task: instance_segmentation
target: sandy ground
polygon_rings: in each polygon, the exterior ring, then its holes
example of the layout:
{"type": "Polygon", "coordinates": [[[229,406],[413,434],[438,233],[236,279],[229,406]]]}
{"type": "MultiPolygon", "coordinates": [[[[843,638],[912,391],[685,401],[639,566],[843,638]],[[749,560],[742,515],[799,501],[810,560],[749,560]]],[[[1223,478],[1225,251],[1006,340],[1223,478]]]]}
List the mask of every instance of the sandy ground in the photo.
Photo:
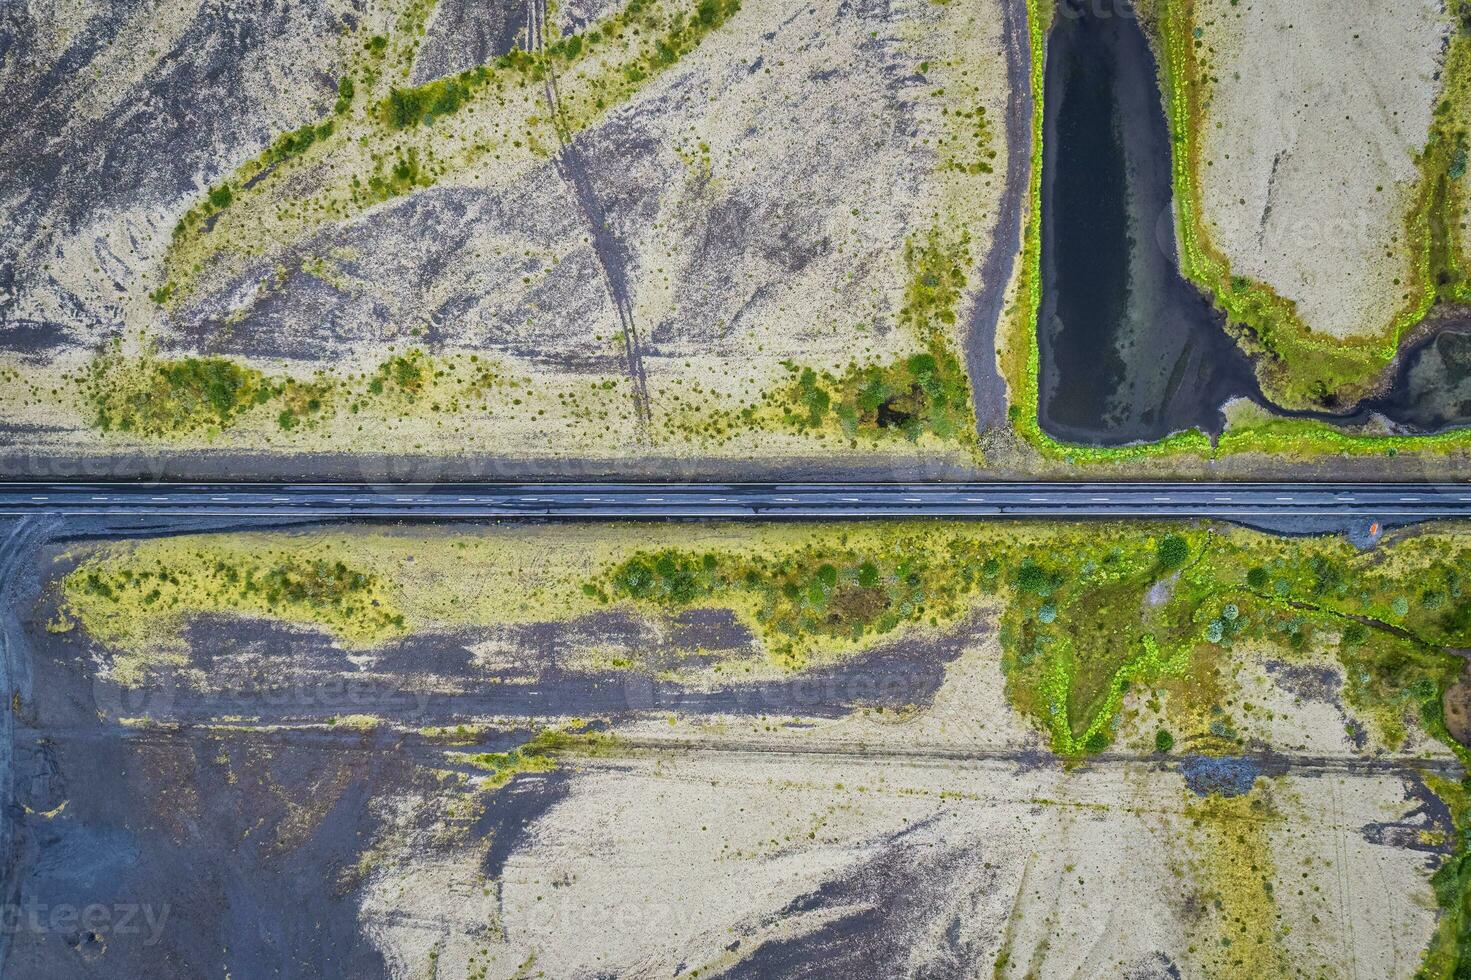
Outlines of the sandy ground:
{"type": "Polygon", "coordinates": [[[573,765],[565,794],[529,825],[497,877],[480,877],[478,860],[421,863],[408,855],[363,897],[366,927],[404,977],[428,976],[431,949],[439,969],[483,966],[490,976],[515,976],[527,963],[551,976],[638,975],[817,976],[837,965],[857,976],[977,975],[1006,955],[1002,976],[1112,976],[1345,974],[1411,976],[1433,928],[1426,854],[1415,846],[1419,829],[1433,830],[1410,759],[1419,745],[1369,764],[1375,748],[1355,749],[1345,736],[1343,708],[1283,683],[1257,684],[1263,661],[1243,654],[1244,687],[1273,719],[1261,732],[1281,754],[1279,767],[1240,797],[1199,797],[1187,788],[1177,763],[1133,750],[1154,728],[1126,724],[1120,753],[1071,772],[1049,760],[1036,735],[1005,703],[996,643],[984,627],[954,663],[930,707],[897,716],[871,712],[836,720],[657,717],[617,729],[631,751],[573,765]],[[442,918],[450,905],[476,925],[457,934],[442,918]],[[398,904],[399,919],[382,919],[388,895],[398,904]]]}
{"type": "MultiPolygon", "coordinates": [[[[407,577],[436,629],[364,652],[322,633],[244,617],[203,617],[184,632],[186,663],[124,693],[108,681],[100,636],[61,627],[55,582],[86,549],[68,535],[108,534],[103,520],[9,539],[7,652],[22,706],[13,714],[22,893],[36,902],[143,901],[171,910],[158,940],[108,932],[106,950],[58,931],[21,931],[10,960],[30,976],[196,976],[225,961],[239,977],[298,970],[368,977],[834,976],[1006,976],[1413,976],[1438,918],[1429,879],[1450,845],[1448,813],[1426,781],[1459,773],[1453,757],[1411,722],[1408,740],[1392,748],[1346,700],[1343,672],[1332,652],[1242,643],[1221,652],[1211,711],[1137,684],[1126,698],[1108,751],[1068,769],[1007,697],[994,609],[983,599],[953,624],[897,631],[872,647],[794,674],[742,669],[757,653],[730,617],[591,614],[559,573],[598,569],[609,550],[678,539],[687,547],[741,546],[769,554],[802,539],[797,525],[760,530],[571,526],[553,532],[487,528],[467,550],[437,546],[435,532],[397,528],[365,537],[353,560],[407,577]],[[501,782],[466,755],[512,748],[543,726],[577,728],[592,722],[612,738],[501,782]],[[1161,726],[1175,733],[1172,752],[1155,751],[1161,726]]],[[[359,532],[331,531],[293,538],[303,559],[359,532]]]]}
{"type": "MultiPolygon", "coordinates": [[[[734,410],[788,378],[784,359],[825,369],[910,355],[921,343],[896,323],[907,279],[905,246],[936,228],[970,237],[971,264],[979,266],[991,239],[1010,160],[1005,122],[1009,86],[999,0],[976,7],[910,1],[880,6],[827,2],[799,9],[771,0],[747,0],[733,18],[634,96],[575,137],[571,164],[525,148],[471,161],[461,144],[547,113],[535,99],[469,107],[421,140],[446,170],[435,185],[335,220],[282,218],[296,199],[370,166],[356,141],[314,149],[320,169],[242,191],[218,224],[219,255],[187,253],[204,268],[187,301],[165,312],[146,297],[163,282],[173,221],[280,131],[312,119],[331,93],[304,91],[294,76],[223,101],[210,125],[241,128],[226,145],[191,145],[211,134],[191,116],[169,131],[135,133],[133,166],[192,147],[187,162],[143,192],[95,180],[106,161],[54,152],[69,140],[120,140],[142,125],[135,117],[98,114],[63,124],[59,141],[40,148],[19,134],[0,153],[15,164],[0,197],[24,217],[0,244],[0,366],[0,404],[13,441],[49,451],[146,448],[119,436],[100,437],[73,381],[103,340],[121,335],[131,346],[146,332],[167,352],[229,354],[277,375],[370,372],[389,352],[417,344],[440,354],[486,358],[519,384],[451,413],[425,410],[370,420],[340,410],[319,424],[284,433],[264,411],[223,433],[188,437],[176,448],[497,453],[609,457],[693,453],[730,458],[808,455],[835,447],[780,433],[713,442],[693,432],[715,410],[734,410]],[[954,113],[984,107],[993,132],[989,174],[944,165],[972,137],[954,113]],[[640,341],[651,421],[641,426],[621,340],[630,319],[640,341]]],[[[223,42],[183,46],[224,30],[202,11],[152,15],[171,30],[120,70],[100,54],[88,65],[107,76],[107,91],[168,110],[186,71],[257,65],[306,43],[307,29],[286,21],[242,51],[223,42]]],[[[471,64],[515,36],[516,3],[484,13],[445,0],[407,71],[418,81],[471,64]]],[[[34,47],[36,64],[16,59],[5,66],[47,106],[63,99],[43,70],[59,45],[38,18],[16,28],[18,48],[34,47]]],[[[137,26],[79,20],[70,29],[111,51],[142,44],[137,26]]],[[[559,10],[563,29],[585,29],[614,9],[605,3],[559,10]]],[[[363,14],[364,28],[391,23],[391,2],[363,14]]],[[[334,74],[333,47],[317,44],[319,77],[334,74]]],[[[957,314],[963,319],[980,288],[973,273],[957,314]]],[[[559,81],[567,101],[577,97],[577,73],[559,81]]],[[[332,10],[312,30],[341,29],[332,10]]],[[[1008,262],[986,267],[1009,278],[1008,262]]]]}
{"type": "Polygon", "coordinates": [[[1263,281],[1294,302],[1309,328],[1336,337],[1381,333],[1405,305],[1404,285],[1411,271],[1404,221],[1420,178],[1414,159],[1424,146],[1438,90],[1437,73],[1450,24],[1435,1],[1335,3],[1330,0],[1197,0],[1197,21],[1211,59],[1211,97],[1203,122],[1201,190],[1208,231],[1235,273],[1263,281]]]}

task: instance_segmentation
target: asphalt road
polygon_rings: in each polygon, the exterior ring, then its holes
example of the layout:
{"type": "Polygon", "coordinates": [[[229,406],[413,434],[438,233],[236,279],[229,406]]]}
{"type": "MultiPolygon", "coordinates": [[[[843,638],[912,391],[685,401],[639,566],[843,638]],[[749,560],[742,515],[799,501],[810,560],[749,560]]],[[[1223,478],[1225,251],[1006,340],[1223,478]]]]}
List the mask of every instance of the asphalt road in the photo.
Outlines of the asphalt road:
{"type": "Polygon", "coordinates": [[[819,519],[879,517],[1206,517],[1245,519],[1348,518],[1401,521],[1448,517],[1471,517],[1471,485],[1259,483],[1165,483],[780,484],[695,484],[611,483],[384,485],[340,484],[70,484],[0,483],[0,515],[291,516],[409,518],[761,518],[819,519]]]}

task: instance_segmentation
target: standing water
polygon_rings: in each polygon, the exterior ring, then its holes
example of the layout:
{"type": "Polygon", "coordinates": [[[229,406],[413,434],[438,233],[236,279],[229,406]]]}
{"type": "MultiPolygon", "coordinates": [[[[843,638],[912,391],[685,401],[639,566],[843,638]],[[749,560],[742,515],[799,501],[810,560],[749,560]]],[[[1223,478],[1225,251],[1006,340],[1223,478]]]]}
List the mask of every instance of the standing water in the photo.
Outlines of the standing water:
{"type": "Polygon", "coordinates": [[[1172,205],[1170,143],[1153,56],[1140,25],[1125,0],[1061,0],[1050,40],[1046,67],[1042,205],[1042,303],[1039,317],[1040,377],[1039,421],[1044,429],[1061,440],[1101,446],[1151,440],[1194,427],[1218,435],[1224,423],[1220,407],[1233,397],[1247,397],[1281,415],[1349,424],[1368,423],[1376,413],[1406,432],[1427,433],[1471,423],[1471,311],[1442,310],[1438,325],[1401,358],[1388,391],[1345,414],[1281,411],[1264,400],[1248,359],[1224,331],[1224,316],[1179,272],[1172,205]]]}
{"type": "Polygon", "coordinates": [[[1170,140],[1157,83],[1155,60],[1140,26],[1127,5],[1086,0],[1062,0],[1051,36],[1046,67],[1042,191],[1042,301],[1038,326],[1041,358],[1039,411],[1042,428],[1060,439],[1091,444],[1116,444],[1155,439],[1192,426],[1218,433],[1224,423],[1219,408],[1234,395],[1253,393],[1258,389],[1249,361],[1224,331],[1224,317],[1178,272],[1171,202],[1170,140]]]}

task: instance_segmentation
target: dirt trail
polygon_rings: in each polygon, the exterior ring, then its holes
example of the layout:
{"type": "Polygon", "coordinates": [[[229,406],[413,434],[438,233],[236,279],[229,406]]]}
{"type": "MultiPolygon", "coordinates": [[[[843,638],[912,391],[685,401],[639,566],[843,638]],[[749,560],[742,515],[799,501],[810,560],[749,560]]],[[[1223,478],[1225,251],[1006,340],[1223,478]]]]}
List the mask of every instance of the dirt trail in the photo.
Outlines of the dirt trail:
{"type": "Polygon", "coordinates": [[[1006,292],[1021,249],[1022,211],[1030,178],[1033,99],[1031,85],[1028,15],[1025,0],[1000,0],[1009,89],[1005,126],[1007,157],[1005,180],[991,246],[978,267],[979,289],[966,328],[964,353],[971,384],[974,414],[979,432],[1006,423],[1006,386],[998,371],[996,359],[997,334],[1005,305],[1006,292]]]}
{"type": "MultiPolygon", "coordinates": [[[[612,229],[589,177],[584,160],[570,133],[559,99],[554,69],[549,63],[545,67],[544,91],[560,146],[554,160],[555,169],[571,191],[590,236],[594,252],[608,292],[619,317],[627,372],[632,382],[635,407],[641,434],[646,439],[649,433],[650,411],[642,345],[634,319],[627,278],[628,257],[626,248],[612,229]]],[[[546,32],[546,0],[529,0],[526,33],[528,51],[541,52],[546,32]]]]}

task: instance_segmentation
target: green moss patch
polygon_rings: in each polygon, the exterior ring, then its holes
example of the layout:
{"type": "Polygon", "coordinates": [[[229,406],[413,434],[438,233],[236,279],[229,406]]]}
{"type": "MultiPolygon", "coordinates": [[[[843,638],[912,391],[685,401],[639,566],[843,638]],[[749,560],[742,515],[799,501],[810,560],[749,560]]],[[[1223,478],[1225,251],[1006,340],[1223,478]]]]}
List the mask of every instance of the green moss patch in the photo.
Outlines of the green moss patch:
{"type": "Polygon", "coordinates": [[[404,634],[408,626],[385,581],[339,560],[304,559],[278,549],[253,550],[247,543],[239,547],[179,548],[146,557],[111,548],[82,562],[61,581],[62,614],[66,621],[80,623],[91,637],[118,650],[117,672],[124,681],[134,678],[150,654],[176,655],[181,647],[179,633],[188,618],[209,612],[265,617],[324,629],[341,640],[356,645],[369,645],[404,634]]]}
{"type": "MultiPolygon", "coordinates": [[[[435,119],[455,113],[473,97],[474,93],[490,79],[492,73],[485,65],[415,87],[392,89],[381,109],[385,123],[396,129],[421,125],[432,125],[435,119]]],[[[509,66],[511,59],[504,59],[509,66]]]]}
{"type": "Polygon", "coordinates": [[[516,387],[524,382],[507,377],[493,362],[472,354],[467,358],[434,358],[418,347],[390,355],[366,375],[318,373],[310,379],[275,376],[227,357],[159,359],[149,351],[135,357],[124,356],[115,348],[96,359],[81,381],[83,397],[90,407],[93,425],[101,431],[161,440],[224,431],[258,414],[274,420],[275,428],[285,433],[313,425],[343,407],[354,413],[370,407],[394,417],[420,411],[455,413],[472,405],[493,388],[516,387]]]}
{"type": "Polygon", "coordinates": [[[614,736],[606,732],[590,730],[584,726],[574,723],[568,726],[543,728],[524,743],[506,752],[492,753],[460,754],[471,764],[490,773],[490,786],[495,787],[503,786],[520,774],[549,772],[558,768],[563,758],[569,755],[596,755],[606,753],[616,745],[614,736]]]}
{"type": "Polygon", "coordinates": [[[771,424],[800,432],[837,431],[849,439],[900,436],[915,442],[927,434],[947,443],[974,444],[976,434],[969,379],[951,337],[969,268],[969,242],[966,237],[948,243],[938,230],[906,246],[905,261],[909,274],[898,322],[922,342],[925,351],[883,364],[850,363],[842,372],[823,371],[784,361],[792,382],[767,394],[761,403],[742,410],[740,420],[747,425],[771,424]]]}
{"type": "MultiPolygon", "coordinates": [[[[1471,974],[1471,805],[1471,779],[1458,782],[1432,776],[1427,779],[1427,786],[1449,806],[1457,836],[1455,850],[1439,867],[1432,879],[1432,886],[1441,915],[1436,931],[1424,956],[1419,976],[1431,980],[1458,980],[1471,974]]],[[[1469,761],[1464,750],[1461,754],[1463,765],[1469,761]]]]}
{"type": "Polygon", "coordinates": [[[127,359],[113,352],[98,358],[83,382],[94,410],[93,422],[102,432],[117,431],[150,436],[208,428],[225,429],[235,424],[243,414],[270,399],[273,390],[260,372],[221,357],[189,358],[179,360],[127,359]]]}
{"type": "MultiPolygon", "coordinates": [[[[886,534],[839,534],[833,542],[768,554],[668,549],[634,554],[586,585],[588,594],[608,603],[623,600],[672,609],[709,605],[728,606],[748,621],[779,665],[799,670],[821,649],[866,642],[901,628],[954,623],[988,595],[1004,602],[1000,633],[1011,700],[1047,734],[1059,755],[1076,758],[1109,746],[1125,697],[1135,687],[1170,689],[1178,709],[1208,724],[1219,710],[1212,673],[1235,644],[1252,643],[1286,651],[1332,650],[1345,666],[1346,696],[1390,745],[1403,741],[1410,721],[1432,722],[1441,693],[1459,671],[1459,660],[1444,649],[1471,639],[1471,546],[1457,538],[1426,536],[1403,541],[1392,564],[1356,551],[1339,539],[1286,540],[1239,531],[1166,529],[1135,525],[1102,528],[1042,527],[1007,534],[991,525],[962,530],[900,526],[886,534]]],[[[1240,739],[1226,723],[1211,726],[1223,751],[1240,748],[1240,739]]]]}
{"type": "Polygon", "coordinates": [[[569,37],[536,39],[529,50],[514,50],[488,64],[416,86],[404,84],[433,4],[411,3],[387,34],[366,37],[337,81],[336,100],[326,118],[285,132],[206,193],[179,219],[165,263],[166,284],[157,295],[162,305],[176,305],[192,295],[205,277],[241,268],[246,258],[266,254],[323,222],[348,220],[376,204],[432,186],[449,176],[478,172],[506,152],[547,154],[559,138],[568,139],[676,64],[739,10],[739,0],[632,0],[587,30],[569,37]],[[547,107],[541,82],[556,72],[558,105],[547,107]],[[473,111],[479,114],[467,124],[477,137],[440,123],[473,111]]]}

